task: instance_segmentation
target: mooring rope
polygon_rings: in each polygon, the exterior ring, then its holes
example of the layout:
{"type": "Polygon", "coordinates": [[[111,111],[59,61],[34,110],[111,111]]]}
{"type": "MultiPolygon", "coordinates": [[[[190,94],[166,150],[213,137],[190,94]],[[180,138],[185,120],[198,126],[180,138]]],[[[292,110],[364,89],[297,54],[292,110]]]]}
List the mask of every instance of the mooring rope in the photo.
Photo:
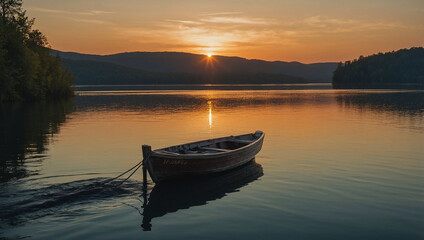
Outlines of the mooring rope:
{"type": "Polygon", "coordinates": [[[119,186],[129,179],[143,164],[143,160],[145,162],[149,159],[150,155],[150,154],[145,158],[147,159],[144,159],[131,168],[119,175],[111,179],[106,180],[102,182],[102,184],[106,184],[110,183],[115,180],[119,178],[129,172],[135,168],[136,168],[126,179],[122,181],[117,185],[115,186],[119,186]]]}
{"type": "Polygon", "coordinates": [[[138,166],[140,166],[142,163],[142,161],[141,161],[131,168],[123,173],[119,175],[118,176],[111,179],[106,180],[101,183],[106,184],[115,180],[119,178],[130,171],[138,166]]]}
{"type": "Polygon", "coordinates": [[[144,165],[142,164],[138,166],[128,177],[116,185],[115,184],[116,187],[121,185],[131,177],[140,167],[140,166],[144,165]]]}

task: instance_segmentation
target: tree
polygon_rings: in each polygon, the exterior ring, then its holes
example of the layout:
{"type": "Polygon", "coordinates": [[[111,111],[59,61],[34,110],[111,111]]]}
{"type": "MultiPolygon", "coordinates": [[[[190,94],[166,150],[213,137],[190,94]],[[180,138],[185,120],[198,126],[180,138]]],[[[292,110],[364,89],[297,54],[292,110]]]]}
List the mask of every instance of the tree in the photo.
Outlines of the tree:
{"type": "Polygon", "coordinates": [[[17,15],[22,12],[21,5],[22,7],[22,0],[0,0],[0,12],[3,23],[6,23],[7,20],[14,17],[16,15],[17,15]]]}
{"type": "Polygon", "coordinates": [[[345,64],[339,64],[333,75],[333,88],[380,88],[384,87],[399,88],[407,87],[424,88],[424,48],[420,47],[413,47],[415,48],[405,49],[384,53],[380,53],[366,57],[360,56],[359,58],[352,61],[346,61],[345,64]]]}
{"type": "Polygon", "coordinates": [[[0,0],[0,85],[0,102],[9,101],[67,97],[73,94],[72,83],[73,85],[73,75],[68,72],[62,70],[60,59],[50,55],[47,39],[39,30],[33,28],[35,19],[30,19],[26,16],[26,12],[22,8],[22,0],[0,0]]]}

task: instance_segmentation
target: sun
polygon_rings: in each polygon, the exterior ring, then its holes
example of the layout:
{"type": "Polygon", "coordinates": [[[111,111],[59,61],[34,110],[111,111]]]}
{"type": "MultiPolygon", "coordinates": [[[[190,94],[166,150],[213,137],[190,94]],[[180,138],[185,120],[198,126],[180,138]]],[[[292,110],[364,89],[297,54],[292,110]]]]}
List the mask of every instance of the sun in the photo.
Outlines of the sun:
{"type": "Polygon", "coordinates": [[[213,54],[212,53],[208,53],[206,54],[209,58],[213,56],[213,54]]]}

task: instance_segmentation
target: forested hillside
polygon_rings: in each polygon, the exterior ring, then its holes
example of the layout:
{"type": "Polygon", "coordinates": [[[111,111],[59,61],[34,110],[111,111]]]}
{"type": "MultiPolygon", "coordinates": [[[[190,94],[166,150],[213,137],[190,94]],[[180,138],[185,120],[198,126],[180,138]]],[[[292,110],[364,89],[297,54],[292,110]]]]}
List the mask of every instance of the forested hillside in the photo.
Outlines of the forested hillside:
{"type": "Polygon", "coordinates": [[[365,57],[360,57],[352,61],[348,61],[343,64],[339,64],[333,76],[333,88],[387,88],[395,87],[393,88],[403,87],[422,88],[424,85],[424,48],[420,47],[415,47],[417,48],[406,49],[385,53],[381,53],[365,57]]]}
{"type": "Polygon", "coordinates": [[[75,76],[75,85],[100,85],[105,84],[109,85],[132,84],[271,84],[294,83],[305,83],[304,79],[297,77],[290,76],[282,74],[260,73],[192,73],[170,72],[150,72],[106,62],[73,60],[63,59],[63,65],[72,70],[75,76]]]}
{"type": "Polygon", "coordinates": [[[29,100],[51,98],[61,98],[73,95],[73,75],[68,71],[63,71],[60,59],[50,54],[46,37],[39,31],[33,28],[34,19],[30,19],[26,16],[26,12],[22,8],[22,0],[0,0],[0,102],[5,102],[23,100],[29,100]]]}
{"type": "MultiPolygon", "coordinates": [[[[305,64],[297,62],[267,61],[241,58],[237,57],[215,56],[209,57],[205,55],[176,52],[131,52],[108,55],[93,55],[67,52],[53,51],[52,55],[57,55],[64,59],[78,61],[85,61],[110,63],[131,69],[160,73],[184,73],[189,75],[206,76],[247,76],[262,75],[269,79],[269,75],[276,76],[286,75],[294,77],[298,79],[302,79],[307,82],[331,82],[332,75],[337,66],[337,63],[323,63],[305,64]]],[[[71,69],[77,76],[77,81],[84,80],[78,76],[78,70],[71,67],[71,69]]],[[[261,83],[260,78],[256,82],[261,83]]],[[[241,78],[238,82],[242,81],[241,78]]]]}

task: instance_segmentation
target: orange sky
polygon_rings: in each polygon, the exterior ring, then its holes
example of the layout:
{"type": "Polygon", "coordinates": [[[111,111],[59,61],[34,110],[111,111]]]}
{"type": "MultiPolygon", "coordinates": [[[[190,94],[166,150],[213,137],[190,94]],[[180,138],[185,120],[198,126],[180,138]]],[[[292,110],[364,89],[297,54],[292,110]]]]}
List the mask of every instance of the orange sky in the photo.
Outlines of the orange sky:
{"type": "Polygon", "coordinates": [[[26,0],[23,7],[28,10],[28,16],[36,18],[36,25],[47,37],[52,48],[60,50],[96,54],[110,54],[128,51],[176,51],[206,54],[210,53],[222,55],[271,60],[310,62],[341,61],[356,58],[360,55],[366,55],[416,46],[424,46],[424,0],[357,0],[353,1],[337,0],[266,0],[258,1],[246,0],[242,1],[224,0],[207,1],[193,0],[161,0],[155,1],[117,0],[26,0]]]}

